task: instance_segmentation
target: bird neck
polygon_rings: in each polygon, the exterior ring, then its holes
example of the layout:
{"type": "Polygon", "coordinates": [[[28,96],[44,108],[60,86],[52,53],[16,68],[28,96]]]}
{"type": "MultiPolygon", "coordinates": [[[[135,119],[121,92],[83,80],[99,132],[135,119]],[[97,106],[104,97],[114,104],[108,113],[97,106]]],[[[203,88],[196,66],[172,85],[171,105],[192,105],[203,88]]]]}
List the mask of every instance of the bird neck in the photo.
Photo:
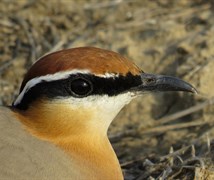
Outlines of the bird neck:
{"type": "Polygon", "coordinates": [[[75,169],[80,169],[79,174],[83,175],[87,178],[84,179],[119,179],[117,180],[123,179],[123,177],[119,162],[113,149],[107,137],[97,137],[93,136],[93,137],[80,136],[78,137],[63,141],[57,143],[57,145],[70,155],[71,159],[73,163],[77,168],[75,169]]]}
{"type": "Polygon", "coordinates": [[[73,113],[69,106],[67,110],[65,106],[61,107],[59,104],[50,106],[42,102],[42,105],[38,106],[34,106],[30,108],[26,111],[20,111],[13,108],[13,111],[18,120],[24,125],[25,129],[33,135],[40,139],[51,142],[60,148],[70,156],[73,168],[77,169],[79,176],[84,179],[83,177],[84,175],[87,180],[89,176],[93,179],[103,179],[104,176],[107,179],[123,179],[122,172],[118,160],[112,147],[108,139],[107,135],[107,131],[109,124],[102,123],[98,123],[93,121],[93,114],[91,110],[83,110],[84,114],[79,111],[79,112],[75,109],[73,113]]]}

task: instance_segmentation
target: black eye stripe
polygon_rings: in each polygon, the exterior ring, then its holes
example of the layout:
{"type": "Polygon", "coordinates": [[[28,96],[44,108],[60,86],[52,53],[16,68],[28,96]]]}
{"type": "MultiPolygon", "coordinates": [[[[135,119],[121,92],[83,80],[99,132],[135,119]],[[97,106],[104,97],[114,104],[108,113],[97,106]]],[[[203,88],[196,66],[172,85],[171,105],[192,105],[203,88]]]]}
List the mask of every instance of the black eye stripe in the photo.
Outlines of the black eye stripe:
{"type": "MultiPolygon", "coordinates": [[[[24,96],[21,102],[14,107],[24,110],[27,109],[30,104],[32,102],[40,97],[52,98],[67,97],[71,96],[76,97],[72,93],[70,87],[71,83],[74,79],[81,78],[85,79],[90,82],[93,86],[93,87],[92,91],[86,96],[95,95],[103,95],[105,94],[109,96],[113,96],[127,91],[134,87],[139,86],[141,83],[141,78],[139,74],[139,76],[135,76],[130,73],[129,72],[126,76],[122,76],[120,75],[117,77],[113,77],[107,78],[95,76],[91,74],[80,74],[70,75],[67,79],[63,79],[52,81],[43,81],[37,84],[24,94],[24,96]]],[[[78,97],[76,98],[82,98],[80,97],[82,96],[78,97]]]]}

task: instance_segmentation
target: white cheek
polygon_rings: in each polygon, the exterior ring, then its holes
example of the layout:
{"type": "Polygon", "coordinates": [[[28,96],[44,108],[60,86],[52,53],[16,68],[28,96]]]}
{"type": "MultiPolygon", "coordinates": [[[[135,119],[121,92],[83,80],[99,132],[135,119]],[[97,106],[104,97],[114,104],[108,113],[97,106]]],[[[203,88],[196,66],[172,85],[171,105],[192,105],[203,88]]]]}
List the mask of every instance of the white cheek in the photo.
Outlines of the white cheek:
{"type": "Polygon", "coordinates": [[[69,103],[71,108],[74,109],[79,109],[79,111],[82,107],[84,109],[86,108],[92,110],[94,115],[94,118],[98,120],[99,121],[103,121],[108,122],[109,125],[111,122],[121,109],[127,104],[134,98],[133,94],[129,92],[125,93],[114,96],[102,95],[96,95],[83,98],[78,98],[70,97],[67,99],[66,100],[67,103],[69,103]]]}
{"type": "Polygon", "coordinates": [[[110,97],[108,96],[103,97],[99,100],[98,100],[97,104],[97,108],[100,112],[104,112],[102,114],[98,114],[102,116],[99,118],[103,118],[105,120],[110,120],[110,122],[112,121],[122,108],[132,100],[132,96],[129,94],[123,94],[119,95],[110,97]]]}

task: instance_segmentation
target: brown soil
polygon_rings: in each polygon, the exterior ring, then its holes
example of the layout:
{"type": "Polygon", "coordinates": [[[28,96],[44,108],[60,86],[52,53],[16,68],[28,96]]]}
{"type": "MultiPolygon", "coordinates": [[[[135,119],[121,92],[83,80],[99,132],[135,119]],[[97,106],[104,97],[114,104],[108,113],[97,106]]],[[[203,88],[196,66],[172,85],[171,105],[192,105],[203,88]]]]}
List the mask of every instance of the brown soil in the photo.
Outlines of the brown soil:
{"type": "Polygon", "coordinates": [[[150,179],[154,178],[171,179],[191,179],[201,176],[204,180],[206,172],[212,180],[213,170],[213,143],[214,133],[213,129],[214,121],[214,98],[214,14],[214,4],[212,0],[208,1],[197,0],[193,1],[183,0],[178,1],[168,0],[140,0],[102,1],[94,0],[70,1],[66,0],[60,1],[54,0],[47,3],[41,0],[23,0],[15,1],[1,0],[0,5],[0,104],[9,105],[18,94],[21,81],[29,66],[45,53],[64,48],[83,46],[94,46],[111,50],[118,52],[132,60],[146,72],[160,74],[166,74],[179,77],[193,84],[199,91],[198,95],[171,92],[146,95],[135,100],[121,111],[109,130],[109,135],[119,158],[125,175],[125,179],[150,179]],[[178,117],[167,117],[170,115],[178,115],[178,117]]]}

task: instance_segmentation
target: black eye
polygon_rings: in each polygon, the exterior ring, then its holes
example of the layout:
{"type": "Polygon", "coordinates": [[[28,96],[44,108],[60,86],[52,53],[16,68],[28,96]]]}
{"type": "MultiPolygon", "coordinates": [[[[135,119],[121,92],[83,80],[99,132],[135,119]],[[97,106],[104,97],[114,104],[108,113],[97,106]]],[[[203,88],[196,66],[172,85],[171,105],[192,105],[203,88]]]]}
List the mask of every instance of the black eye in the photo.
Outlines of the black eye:
{"type": "Polygon", "coordinates": [[[83,97],[88,95],[92,92],[93,88],[91,83],[89,81],[82,78],[77,78],[79,79],[76,79],[72,81],[70,86],[71,90],[74,94],[75,95],[79,97],[83,97]]]}

